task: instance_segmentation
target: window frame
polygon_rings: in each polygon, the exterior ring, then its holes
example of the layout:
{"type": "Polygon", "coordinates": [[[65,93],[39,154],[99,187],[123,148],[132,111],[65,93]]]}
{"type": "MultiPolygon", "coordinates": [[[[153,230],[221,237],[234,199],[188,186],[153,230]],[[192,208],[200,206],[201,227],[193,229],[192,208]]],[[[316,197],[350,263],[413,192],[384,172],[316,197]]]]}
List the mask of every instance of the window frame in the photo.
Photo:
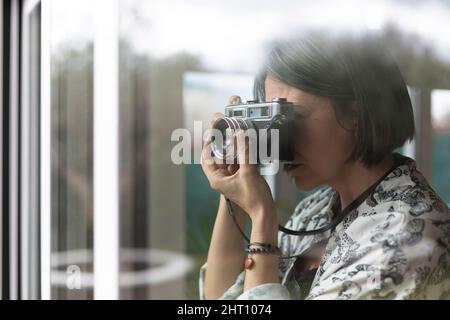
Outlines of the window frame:
{"type": "Polygon", "coordinates": [[[6,218],[5,222],[7,231],[4,238],[8,242],[3,246],[8,251],[5,253],[7,266],[7,271],[4,278],[4,298],[12,300],[20,299],[20,274],[19,239],[20,235],[19,224],[19,168],[18,164],[19,156],[19,122],[20,94],[20,21],[21,17],[20,13],[21,5],[20,1],[16,0],[12,0],[7,2],[5,14],[10,19],[7,21],[9,29],[5,30],[9,37],[6,41],[7,45],[5,53],[5,61],[9,61],[9,69],[6,76],[8,94],[5,100],[4,113],[6,125],[4,129],[4,141],[8,144],[3,146],[4,155],[4,159],[9,158],[3,168],[3,185],[5,189],[3,211],[6,218]]]}
{"type": "Polygon", "coordinates": [[[41,283],[39,276],[39,266],[40,252],[38,235],[40,231],[39,216],[39,190],[38,186],[39,176],[38,162],[39,148],[38,128],[39,124],[39,101],[31,93],[40,94],[39,66],[40,42],[31,33],[36,31],[39,36],[39,30],[29,29],[33,23],[40,25],[40,14],[35,12],[42,0],[7,0],[1,4],[1,67],[2,71],[1,112],[1,151],[2,177],[1,194],[2,217],[0,225],[2,262],[1,267],[1,298],[10,300],[27,299],[40,299],[39,287],[41,283]],[[32,82],[32,73],[37,81],[32,82]],[[28,49],[35,48],[33,53],[28,49]],[[35,41],[31,45],[30,40],[35,41]]]}
{"type": "Polygon", "coordinates": [[[39,165],[40,139],[39,129],[40,123],[39,119],[40,105],[40,57],[41,53],[40,30],[35,30],[36,24],[40,29],[41,17],[40,11],[41,0],[24,0],[22,4],[21,16],[20,61],[20,99],[19,124],[19,178],[19,234],[20,240],[19,244],[20,266],[19,277],[20,293],[19,298],[27,300],[40,298],[40,241],[39,236],[40,232],[39,183],[40,175],[39,165]]]}

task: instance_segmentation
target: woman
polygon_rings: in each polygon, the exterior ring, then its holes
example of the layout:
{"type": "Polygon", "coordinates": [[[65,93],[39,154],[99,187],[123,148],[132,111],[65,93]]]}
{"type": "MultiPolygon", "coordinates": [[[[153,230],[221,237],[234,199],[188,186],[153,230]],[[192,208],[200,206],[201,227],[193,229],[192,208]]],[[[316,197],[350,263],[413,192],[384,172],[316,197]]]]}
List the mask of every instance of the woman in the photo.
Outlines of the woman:
{"type": "Polygon", "coordinates": [[[299,203],[285,227],[295,230],[325,230],[300,237],[279,232],[276,211],[269,187],[253,165],[245,162],[245,155],[251,145],[239,145],[239,165],[221,165],[211,156],[210,139],[206,140],[202,156],[202,167],[212,187],[222,194],[206,264],[202,267],[200,277],[201,299],[450,299],[450,210],[429,185],[416,167],[414,161],[392,152],[414,136],[414,122],[411,102],[402,76],[394,62],[375,40],[367,39],[333,43],[308,40],[297,40],[277,44],[271,51],[261,72],[255,81],[255,97],[261,101],[270,101],[274,98],[284,98],[294,103],[297,123],[295,162],[285,167],[299,189],[309,190],[322,185],[326,186],[299,203]],[[252,224],[250,244],[246,251],[241,234],[228,213],[225,198],[230,200],[241,230],[248,216],[252,224]]]}

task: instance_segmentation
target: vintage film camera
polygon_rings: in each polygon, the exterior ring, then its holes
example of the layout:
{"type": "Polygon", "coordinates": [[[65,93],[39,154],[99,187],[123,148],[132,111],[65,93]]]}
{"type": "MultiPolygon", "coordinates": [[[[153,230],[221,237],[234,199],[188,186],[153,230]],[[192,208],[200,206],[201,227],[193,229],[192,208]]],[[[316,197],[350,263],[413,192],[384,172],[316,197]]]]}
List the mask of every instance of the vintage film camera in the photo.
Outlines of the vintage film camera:
{"type": "Polygon", "coordinates": [[[244,104],[239,97],[234,96],[234,101],[229,105],[225,107],[225,117],[220,118],[215,121],[212,128],[219,130],[223,139],[213,140],[211,145],[213,153],[217,158],[225,160],[229,163],[230,158],[236,158],[236,151],[232,132],[239,129],[246,130],[254,129],[257,136],[257,163],[264,166],[269,165],[274,162],[292,162],[294,159],[294,136],[295,128],[293,103],[289,102],[283,98],[275,98],[270,102],[248,101],[244,104]],[[277,142],[279,146],[279,155],[277,159],[271,156],[272,145],[277,142]],[[274,129],[278,129],[279,137],[278,141],[272,141],[270,131],[274,129]],[[267,154],[267,159],[261,156],[260,151],[262,147],[266,148],[262,154],[267,154]],[[262,143],[267,143],[263,147],[262,143]]]}

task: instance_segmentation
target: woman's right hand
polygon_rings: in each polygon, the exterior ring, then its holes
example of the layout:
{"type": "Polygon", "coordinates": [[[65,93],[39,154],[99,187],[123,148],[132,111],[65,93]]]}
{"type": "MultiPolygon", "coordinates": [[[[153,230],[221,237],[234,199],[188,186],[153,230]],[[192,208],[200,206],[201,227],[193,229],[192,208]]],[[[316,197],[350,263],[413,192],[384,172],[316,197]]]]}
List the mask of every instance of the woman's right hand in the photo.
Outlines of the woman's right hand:
{"type": "MultiPolygon", "coordinates": [[[[275,207],[271,192],[267,183],[258,171],[253,154],[255,142],[248,138],[243,130],[236,132],[234,137],[237,148],[237,152],[236,163],[226,163],[224,159],[219,159],[212,154],[211,141],[213,124],[220,118],[225,116],[220,113],[215,113],[210,122],[208,128],[208,134],[204,142],[201,160],[202,168],[210,183],[212,188],[221,193],[239,207],[251,218],[252,222],[256,222],[260,220],[268,221],[268,217],[276,223],[275,207]]],[[[229,99],[235,98],[234,96],[229,99]]]]}
{"type": "Polygon", "coordinates": [[[212,175],[222,174],[227,175],[233,175],[240,167],[236,164],[226,164],[225,161],[214,161],[214,163],[210,160],[220,160],[214,157],[209,158],[210,162],[206,161],[203,155],[204,152],[212,152],[210,144],[211,144],[211,130],[214,123],[220,118],[224,117],[226,115],[216,112],[218,113],[214,113],[208,125],[208,134],[203,141],[203,145],[202,156],[200,161],[202,168],[204,172],[207,176],[212,175]]]}

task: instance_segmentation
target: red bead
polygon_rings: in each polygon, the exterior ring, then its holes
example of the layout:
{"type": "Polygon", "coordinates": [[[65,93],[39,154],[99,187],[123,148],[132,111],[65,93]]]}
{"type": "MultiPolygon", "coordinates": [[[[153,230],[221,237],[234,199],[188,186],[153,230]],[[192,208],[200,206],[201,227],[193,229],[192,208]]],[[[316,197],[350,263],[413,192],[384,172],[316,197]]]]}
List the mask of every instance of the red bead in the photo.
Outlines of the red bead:
{"type": "Polygon", "coordinates": [[[252,258],[249,257],[245,259],[244,267],[247,269],[251,269],[253,267],[254,261],[252,258]]]}

